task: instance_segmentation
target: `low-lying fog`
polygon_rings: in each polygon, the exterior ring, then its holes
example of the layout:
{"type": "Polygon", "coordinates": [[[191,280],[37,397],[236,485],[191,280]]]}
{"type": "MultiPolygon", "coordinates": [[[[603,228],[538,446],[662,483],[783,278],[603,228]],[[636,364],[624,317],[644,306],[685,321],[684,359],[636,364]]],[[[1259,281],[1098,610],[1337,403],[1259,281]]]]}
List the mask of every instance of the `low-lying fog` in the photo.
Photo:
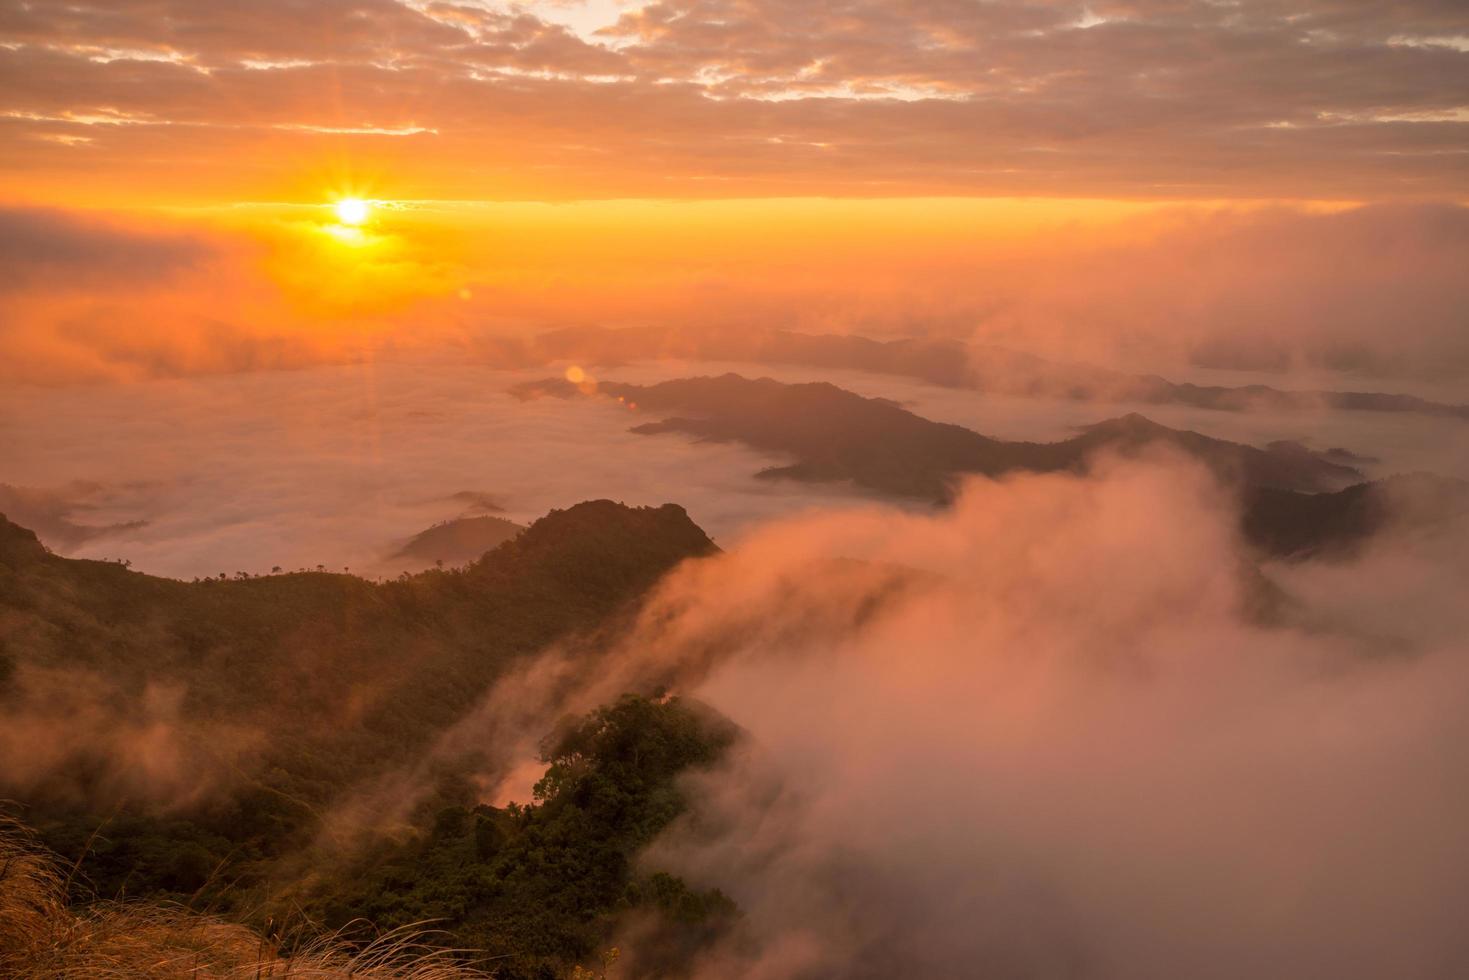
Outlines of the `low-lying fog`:
{"type": "Polygon", "coordinates": [[[7,451],[0,483],[49,489],[75,524],[98,526],[145,520],[146,525],[96,537],[64,552],[80,557],[130,559],[135,569],[177,578],[322,566],[378,574],[398,573],[382,561],[408,537],[436,522],[459,516],[470,508],[451,496],[466,491],[485,495],[502,508],[498,515],[521,523],[586,499],[608,498],[632,504],[679,502],[716,538],[759,518],[852,497],[841,489],[770,483],[752,477],[774,459],[733,444],[713,445],[630,434],[630,414],[593,401],[519,401],[505,392],[518,381],[541,376],[446,364],[381,364],[256,373],[97,387],[10,389],[0,395],[7,451]]]}
{"type": "MultiPolygon", "coordinates": [[[[584,499],[605,497],[633,504],[680,503],[718,541],[766,518],[853,499],[847,488],[754,480],[757,470],[789,461],[733,444],[696,443],[680,437],[632,435],[633,414],[606,401],[542,399],[522,403],[505,392],[517,382],[558,374],[564,365],[517,374],[460,362],[388,362],[84,387],[11,387],[0,393],[0,438],[6,446],[0,484],[46,491],[33,497],[75,526],[96,527],[145,522],[81,540],[48,540],[55,550],[81,557],[129,559],[141,571],[182,578],[318,566],[391,576],[400,570],[385,558],[418,530],[473,509],[452,495],[473,492],[501,507],[498,515],[520,523],[584,499]]],[[[1077,426],[1136,410],[1162,423],[1251,444],[1296,438],[1316,448],[1341,447],[1382,460],[1366,468],[1371,476],[1422,469],[1469,478],[1469,423],[1404,414],[1352,412],[1249,414],[1155,405],[1099,404],[995,397],[862,372],[731,363],[663,362],[591,371],[605,378],[639,383],[729,371],[790,381],[826,380],[864,395],[895,399],[921,415],[1007,439],[1063,439],[1077,426]]]]}

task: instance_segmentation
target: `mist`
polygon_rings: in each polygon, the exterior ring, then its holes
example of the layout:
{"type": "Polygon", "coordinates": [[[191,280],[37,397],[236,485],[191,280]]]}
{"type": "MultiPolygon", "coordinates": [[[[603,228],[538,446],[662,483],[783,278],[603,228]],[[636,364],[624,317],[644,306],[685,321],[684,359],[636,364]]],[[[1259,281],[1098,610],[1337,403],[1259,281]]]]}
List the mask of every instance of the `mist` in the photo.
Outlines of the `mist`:
{"type": "MultiPolygon", "coordinates": [[[[653,417],[608,400],[519,400],[506,393],[515,384],[559,372],[561,365],[515,372],[432,359],[398,357],[348,365],[83,386],[10,386],[0,390],[0,438],[8,448],[0,479],[0,510],[58,551],[77,557],[132,560],[134,569],[180,578],[323,567],[389,577],[419,566],[394,556],[409,538],[440,521],[482,512],[477,501],[492,499],[498,516],[522,524],[584,499],[607,498],[638,504],[680,503],[719,542],[768,519],[862,499],[849,485],[759,481],[756,472],[789,460],[733,444],[634,434],[626,430],[653,417]]],[[[1372,479],[1421,469],[1469,479],[1469,426],[1460,420],[1350,411],[1224,412],[1178,406],[1111,404],[1003,397],[853,371],[732,363],[669,361],[597,370],[598,377],[639,383],[729,371],[790,381],[827,380],[865,396],[893,398],[927,419],[956,423],[997,438],[1055,441],[1072,436],[1077,427],[1135,410],[1168,425],[1255,445],[1294,439],[1318,450],[1340,446],[1374,459],[1364,466],[1372,479]]]]}
{"type": "Polygon", "coordinates": [[[747,729],[746,750],[722,771],[693,779],[694,813],[657,843],[645,862],[730,891],[746,916],[701,977],[1045,976],[1102,977],[1433,977],[1459,974],[1469,962],[1460,924],[1469,905],[1469,794],[1462,788],[1460,747],[1469,731],[1463,590],[1469,579],[1462,525],[1450,537],[1384,539],[1354,562],[1267,568],[1289,599],[1267,614],[1257,600],[1260,582],[1244,571],[1228,500],[1200,473],[1176,459],[1104,466],[1092,477],[1025,476],[997,483],[972,481],[951,512],[923,516],[865,507],[776,523],[751,533],[723,556],[689,565],[669,580],[623,648],[632,661],[690,664],[693,650],[724,649],[713,669],[685,674],[686,689],[747,729]],[[813,575],[813,561],[860,557],[869,574],[813,575]],[[841,606],[867,610],[838,629],[815,628],[841,606]],[[910,570],[902,590],[877,588],[892,568],[910,570]]]}
{"type": "Polygon", "coordinates": [[[308,567],[394,577],[414,563],[392,557],[408,538],[437,522],[477,512],[475,502],[488,495],[502,510],[496,515],[525,525],[555,508],[602,497],[640,505],[679,501],[716,537],[732,533],[757,518],[856,499],[841,486],[770,485],[753,477],[774,458],[736,446],[652,439],[626,431],[640,419],[626,409],[558,401],[520,402],[506,390],[529,376],[463,365],[399,362],[68,388],[11,387],[0,391],[0,437],[9,447],[0,476],[26,491],[0,495],[15,522],[31,521],[48,545],[71,556],[131,560],[135,570],[181,578],[308,567]]]}

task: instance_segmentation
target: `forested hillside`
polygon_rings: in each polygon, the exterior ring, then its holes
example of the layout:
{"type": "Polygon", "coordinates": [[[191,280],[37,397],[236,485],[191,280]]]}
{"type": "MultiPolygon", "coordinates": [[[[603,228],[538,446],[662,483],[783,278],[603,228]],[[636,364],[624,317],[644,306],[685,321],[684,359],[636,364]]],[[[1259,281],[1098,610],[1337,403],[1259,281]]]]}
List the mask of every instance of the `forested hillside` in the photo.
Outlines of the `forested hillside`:
{"type": "Polygon", "coordinates": [[[13,800],[44,843],[78,866],[75,885],[103,898],[160,897],[296,930],[364,917],[383,927],[428,918],[448,920],[447,943],[496,948],[501,975],[551,976],[591,952],[619,908],[642,903],[682,908],[706,902],[669,878],[633,879],[629,858],[681,808],[670,780],[682,767],[711,763],[731,734],[674,701],[631,698],[559,736],[543,753],[550,770],[535,800],[500,811],[478,805],[467,779],[495,746],[475,746],[441,761],[421,799],[404,801],[402,824],[345,851],[322,848],[328,813],[352,792],[408,763],[480,701],[494,682],[555,641],[588,634],[609,618],[632,609],[642,594],[677,562],[715,551],[708,537],[676,506],[637,509],[599,500],[553,513],[462,570],[429,572],[386,583],[316,572],[182,582],[136,574],[120,564],[66,559],[49,553],[30,532],[0,518],[0,796],[13,800]],[[546,846],[580,857],[592,878],[542,860],[546,846]],[[640,746],[631,767],[620,756],[625,744],[640,746]]]}

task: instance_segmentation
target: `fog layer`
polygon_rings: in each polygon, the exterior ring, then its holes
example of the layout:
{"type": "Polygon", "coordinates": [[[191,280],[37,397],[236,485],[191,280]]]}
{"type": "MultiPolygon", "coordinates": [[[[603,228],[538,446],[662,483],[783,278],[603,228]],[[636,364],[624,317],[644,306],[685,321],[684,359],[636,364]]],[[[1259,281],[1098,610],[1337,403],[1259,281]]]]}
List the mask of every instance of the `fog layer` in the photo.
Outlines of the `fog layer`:
{"type": "Polygon", "coordinates": [[[1469,578],[1463,534],[1382,541],[1354,563],[1269,569],[1292,597],[1272,626],[1261,622],[1252,575],[1242,574],[1228,503],[1201,473],[1174,461],[1105,467],[1094,477],[1042,476],[972,483],[952,511],[928,516],[865,508],[779,523],[674,576],[627,645],[628,657],[678,662],[714,643],[728,653],[694,691],[750,731],[749,750],[726,770],[697,781],[698,811],[648,859],[731,891],[747,913],[742,928],[707,965],[707,977],[1029,976],[1146,978],[1270,976],[1352,978],[1453,976],[1469,967],[1461,923],[1469,905],[1469,797],[1461,778],[1461,748],[1469,731],[1469,623],[1461,597],[1469,578]],[[843,555],[873,562],[870,573],[813,574],[814,563],[843,555]],[[844,630],[814,628],[842,603],[869,612],[844,630]],[[893,566],[918,570],[902,591],[878,589],[893,566]]]}
{"type": "MultiPolygon", "coordinates": [[[[629,433],[631,425],[661,418],[607,400],[516,400],[506,390],[543,372],[505,372],[458,364],[400,359],[354,365],[97,386],[0,388],[0,485],[0,512],[33,529],[54,549],[79,557],[131,559],[139,571],[185,577],[318,566],[389,576],[420,565],[392,558],[412,536],[439,521],[484,512],[484,500],[492,501],[496,515],[521,524],[584,499],[611,498],[634,504],[681,503],[699,524],[721,541],[762,519],[856,499],[845,485],[774,483],[753,478],[762,468],[791,462],[737,446],[629,433]]],[[[1328,411],[1273,414],[1221,412],[1172,406],[1105,405],[998,397],[856,372],[755,365],[676,362],[611,369],[605,377],[641,383],[725,371],[797,381],[826,379],[864,395],[894,398],[925,418],[956,423],[997,438],[1054,441],[1074,436],[1075,427],[1135,409],[1160,422],[1254,445],[1298,439],[1317,450],[1340,446],[1378,459],[1365,468],[1372,478],[1418,469],[1469,478],[1469,423],[1411,415],[1328,411]]]]}

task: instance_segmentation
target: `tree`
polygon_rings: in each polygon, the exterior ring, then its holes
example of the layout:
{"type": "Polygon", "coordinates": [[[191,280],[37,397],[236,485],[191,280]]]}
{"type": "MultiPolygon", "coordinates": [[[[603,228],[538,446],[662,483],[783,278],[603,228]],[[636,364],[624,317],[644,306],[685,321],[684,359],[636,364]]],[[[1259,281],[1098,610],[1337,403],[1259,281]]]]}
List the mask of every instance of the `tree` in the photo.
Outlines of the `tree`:
{"type": "MultiPolygon", "coordinates": [[[[635,908],[655,914],[669,942],[660,944],[676,957],[720,933],[738,913],[732,901],[717,889],[701,892],[669,873],[639,873],[635,857],[687,806],[676,777],[685,770],[714,764],[735,737],[735,727],[708,709],[679,701],[628,695],[585,716],[570,719],[545,741],[544,759],[550,764],[529,805],[467,807],[449,780],[420,814],[421,836],[367,857],[328,889],[339,898],[325,909],[327,925],[335,927],[361,916],[386,929],[427,918],[439,919],[454,945],[476,949],[493,958],[501,980],[564,976],[571,965],[593,959],[615,934],[617,914],[635,908]]],[[[581,973],[581,977],[603,977],[616,957],[603,955],[601,973],[581,973]]]]}

